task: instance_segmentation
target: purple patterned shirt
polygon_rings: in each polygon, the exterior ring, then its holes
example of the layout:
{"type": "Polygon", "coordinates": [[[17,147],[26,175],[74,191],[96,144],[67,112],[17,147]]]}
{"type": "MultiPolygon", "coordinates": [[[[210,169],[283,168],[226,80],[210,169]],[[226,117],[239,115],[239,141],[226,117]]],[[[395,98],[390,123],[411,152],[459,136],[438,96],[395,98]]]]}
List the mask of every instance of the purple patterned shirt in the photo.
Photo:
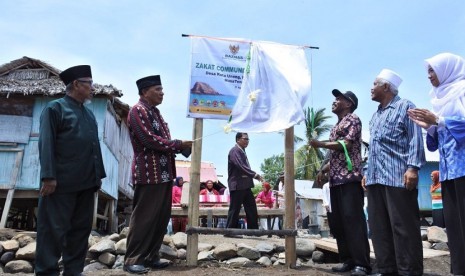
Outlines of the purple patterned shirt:
{"type": "Polygon", "coordinates": [[[331,151],[330,160],[330,167],[329,174],[330,178],[329,182],[331,187],[338,185],[354,182],[358,182],[362,180],[361,160],[362,162],[361,151],[361,137],[362,123],[358,116],[352,113],[348,113],[345,117],[340,120],[332,129],[329,138],[330,142],[334,142],[340,140],[348,141],[352,142],[352,146],[350,150],[348,148],[348,153],[353,167],[351,172],[348,171],[347,162],[345,156],[344,151],[335,150],[331,151]]]}

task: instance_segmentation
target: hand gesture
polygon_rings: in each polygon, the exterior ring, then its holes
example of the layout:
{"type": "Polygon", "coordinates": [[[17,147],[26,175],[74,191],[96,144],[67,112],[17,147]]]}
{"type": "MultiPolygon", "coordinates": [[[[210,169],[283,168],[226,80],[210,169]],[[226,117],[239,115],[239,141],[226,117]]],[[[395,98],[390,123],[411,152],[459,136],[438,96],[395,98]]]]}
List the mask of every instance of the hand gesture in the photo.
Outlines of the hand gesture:
{"type": "Polygon", "coordinates": [[[39,192],[40,195],[43,196],[47,196],[51,194],[55,191],[57,183],[56,179],[43,179],[42,182],[42,186],[39,192]]]}
{"type": "Polygon", "coordinates": [[[187,148],[191,148],[193,144],[193,141],[191,140],[182,140],[182,147],[183,149],[187,148]]]}
{"type": "Polygon", "coordinates": [[[404,177],[404,184],[407,190],[412,191],[410,190],[414,190],[417,186],[418,182],[418,170],[417,170],[413,168],[410,168],[405,172],[404,177]]]}
{"type": "Polygon", "coordinates": [[[410,119],[416,124],[425,129],[427,129],[432,125],[436,124],[437,120],[438,120],[437,116],[430,111],[426,109],[423,109],[415,108],[413,109],[409,109],[407,112],[410,119]]]}

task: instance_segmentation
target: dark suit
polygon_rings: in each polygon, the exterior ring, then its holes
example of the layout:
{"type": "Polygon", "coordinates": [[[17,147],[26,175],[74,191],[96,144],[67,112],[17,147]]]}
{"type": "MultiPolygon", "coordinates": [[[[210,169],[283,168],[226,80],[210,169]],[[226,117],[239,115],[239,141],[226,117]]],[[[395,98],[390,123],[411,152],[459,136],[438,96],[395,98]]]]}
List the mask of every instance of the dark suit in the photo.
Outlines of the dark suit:
{"type": "Polygon", "coordinates": [[[63,98],[50,102],[43,110],[40,121],[39,152],[41,169],[40,174],[42,179],[55,179],[57,184],[54,193],[39,197],[37,228],[37,247],[35,263],[35,275],[60,275],[58,263],[61,256],[63,260],[63,275],[79,275],[83,270],[87,249],[88,240],[92,227],[95,192],[99,189],[102,178],[106,177],[100,146],[96,119],[90,109],[66,94],[63,98]]]}
{"type": "Polygon", "coordinates": [[[258,229],[258,217],[255,199],[250,188],[254,188],[253,178],[257,175],[250,167],[245,151],[236,144],[230,151],[228,157],[228,185],[230,192],[230,203],[227,221],[227,228],[238,228],[238,221],[241,205],[243,205],[246,214],[248,229],[258,229]]]}

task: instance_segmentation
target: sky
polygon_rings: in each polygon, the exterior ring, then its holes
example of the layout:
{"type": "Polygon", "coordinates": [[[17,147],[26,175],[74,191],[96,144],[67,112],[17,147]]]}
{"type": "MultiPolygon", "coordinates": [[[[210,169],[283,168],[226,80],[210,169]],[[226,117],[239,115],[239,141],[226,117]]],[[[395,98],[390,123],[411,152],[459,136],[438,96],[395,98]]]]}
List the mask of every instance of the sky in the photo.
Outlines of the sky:
{"type": "MultiPolygon", "coordinates": [[[[42,60],[61,70],[80,64],[91,64],[94,81],[100,84],[111,84],[123,91],[122,101],[130,105],[135,104],[139,98],[135,81],[148,75],[161,74],[165,97],[159,108],[169,125],[173,139],[192,140],[193,119],[186,117],[190,75],[190,39],[180,36],[184,34],[269,41],[280,43],[317,46],[319,50],[306,50],[312,78],[312,90],[305,107],[326,108],[326,114],[331,116],[329,123],[336,123],[336,117],[331,113],[332,89],[351,90],[358,96],[359,106],[355,113],[362,119],[364,140],[368,138],[368,124],[379,103],[371,101],[370,90],[377,74],[384,68],[396,71],[404,80],[399,89],[399,96],[413,101],[418,107],[430,108],[428,92],[431,88],[423,60],[444,51],[465,56],[465,1],[397,0],[353,0],[349,1],[337,0],[290,0],[286,1],[242,0],[230,1],[208,0],[156,0],[138,1],[120,0],[68,1],[52,0],[30,1],[24,0],[10,1],[2,0],[0,7],[0,65],[25,56],[42,60]]],[[[227,155],[235,140],[235,134],[222,132],[225,121],[220,120],[203,120],[202,161],[213,162],[223,183],[227,182],[227,155]]],[[[284,136],[278,133],[251,134],[247,153],[252,169],[260,173],[260,165],[264,159],[284,152],[284,136]]],[[[305,128],[303,123],[294,127],[296,136],[304,137],[305,128]]],[[[185,160],[180,154],[178,159],[185,160]]]]}

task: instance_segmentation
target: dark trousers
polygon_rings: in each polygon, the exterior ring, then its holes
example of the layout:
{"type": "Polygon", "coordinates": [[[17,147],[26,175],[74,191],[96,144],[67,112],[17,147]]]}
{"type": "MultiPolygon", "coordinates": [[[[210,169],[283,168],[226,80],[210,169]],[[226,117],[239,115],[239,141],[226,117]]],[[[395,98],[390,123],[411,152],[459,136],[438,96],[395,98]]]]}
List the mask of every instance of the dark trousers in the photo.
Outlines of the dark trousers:
{"type": "Polygon", "coordinates": [[[230,191],[230,202],[227,220],[226,228],[238,228],[239,213],[242,205],[244,206],[244,210],[246,214],[247,224],[247,229],[258,229],[258,215],[256,203],[251,189],[247,189],[241,190],[230,191]]]}
{"type": "Polygon", "coordinates": [[[448,240],[448,246],[450,250],[451,262],[451,273],[458,275],[465,275],[465,193],[465,177],[461,177],[453,180],[447,180],[441,183],[444,216],[448,240]]]}
{"type": "Polygon", "coordinates": [[[125,265],[142,265],[153,262],[159,258],[159,252],[171,215],[172,184],[168,182],[159,184],[140,184],[135,186],[133,205],[133,210],[130,221],[129,228],[129,232],[127,240],[127,249],[125,257],[125,265]]]}
{"type": "Polygon", "coordinates": [[[330,188],[331,208],[330,229],[337,242],[339,255],[341,262],[347,263],[358,266],[366,267],[370,267],[370,259],[369,255],[370,251],[367,234],[366,218],[363,210],[364,200],[364,193],[360,182],[354,182],[335,186],[330,188]]]}
{"type": "Polygon", "coordinates": [[[433,221],[432,224],[433,226],[437,226],[443,228],[447,227],[445,225],[443,209],[432,209],[432,217],[433,221]]]}
{"type": "Polygon", "coordinates": [[[70,193],[53,194],[43,197],[39,197],[39,204],[37,226],[37,247],[35,263],[35,271],[36,275],[59,275],[60,273],[58,262],[61,256],[63,257],[63,275],[79,275],[83,270],[88,247],[88,240],[92,227],[95,194],[96,188],[70,193]]]}
{"type": "Polygon", "coordinates": [[[420,219],[418,201],[417,202],[418,193],[417,189],[410,191],[404,188],[377,184],[367,186],[368,192],[368,212],[369,222],[378,269],[380,273],[389,273],[396,272],[400,275],[419,275],[423,274],[423,252],[420,228],[420,219]]]}

